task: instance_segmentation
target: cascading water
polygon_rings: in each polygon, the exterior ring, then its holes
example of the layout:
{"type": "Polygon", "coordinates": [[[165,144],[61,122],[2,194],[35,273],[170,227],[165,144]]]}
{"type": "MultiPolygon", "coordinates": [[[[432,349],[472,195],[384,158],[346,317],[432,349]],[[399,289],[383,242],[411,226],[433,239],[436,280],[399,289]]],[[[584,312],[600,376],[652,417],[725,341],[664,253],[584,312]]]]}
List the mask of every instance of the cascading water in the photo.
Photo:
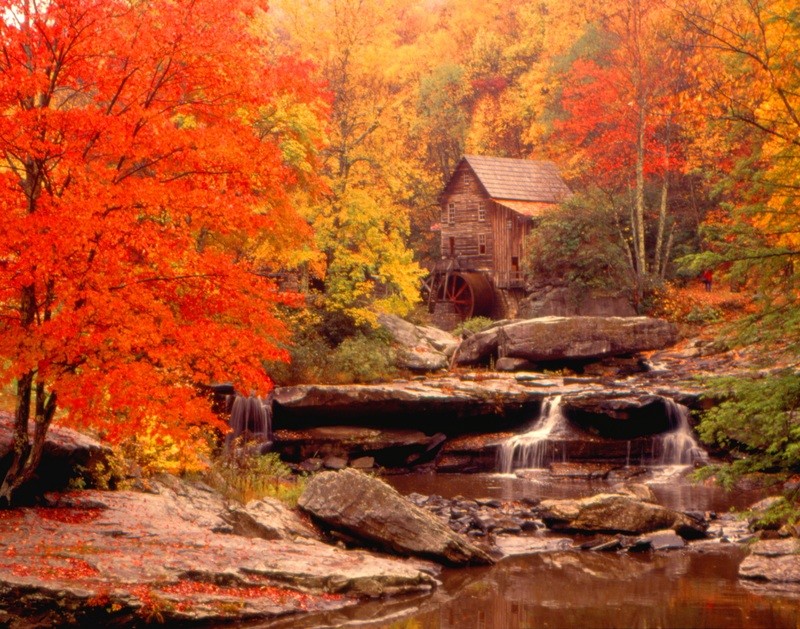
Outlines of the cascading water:
{"type": "Polygon", "coordinates": [[[227,435],[226,446],[230,446],[238,437],[246,440],[253,440],[263,443],[272,443],[272,424],[271,394],[265,401],[253,394],[247,397],[236,394],[231,406],[230,419],[231,432],[227,435]]]}
{"type": "Polygon", "coordinates": [[[671,430],[657,437],[660,453],[658,461],[661,465],[691,465],[695,463],[707,461],[708,455],[695,439],[689,421],[689,411],[687,407],[679,404],[670,399],[665,398],[666,407],[671,430]]]}
{"type": "Polygon", "coordinates": [[[541,412],[532,429],[522,434],[510,438],[501,445],[499,456],[499,472],[504,473],[509,473],[518,468],[543,468],[546,461],[548,450],[548,438],[555,428],[565,420],[560,407],[561,395],[543,400],[541,412]]]}

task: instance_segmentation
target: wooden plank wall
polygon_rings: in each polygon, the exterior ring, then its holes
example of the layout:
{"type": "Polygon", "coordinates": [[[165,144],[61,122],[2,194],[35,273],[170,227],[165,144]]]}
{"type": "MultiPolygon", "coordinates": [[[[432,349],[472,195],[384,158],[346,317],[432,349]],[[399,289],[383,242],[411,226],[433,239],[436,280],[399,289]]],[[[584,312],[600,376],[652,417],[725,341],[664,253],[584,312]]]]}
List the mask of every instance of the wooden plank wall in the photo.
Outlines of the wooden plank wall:
{"type": "Polygon", "coordinates": [[[450,184],[442,196],[441,237],[441,249],[443,257],[451,257],[450,239],[453,238],[455,243],[455,256],[466,262],[474,269],[492,271],[494,256],[494,240],[492,232],[491,212],[490,205],[474,175],[467,165],[463,165],[452,177],[450,184]],[[486,210],[486,218],[483,222],[479,220],[479,205],[482,201],[486,210]],[[479,250],[480,235],[486,238],[486,250],[483,255],[479,250]],[[452,224],[449,220],[450,212],[449,207],[451,203],[455,205],[455,220],[452,224]]]}

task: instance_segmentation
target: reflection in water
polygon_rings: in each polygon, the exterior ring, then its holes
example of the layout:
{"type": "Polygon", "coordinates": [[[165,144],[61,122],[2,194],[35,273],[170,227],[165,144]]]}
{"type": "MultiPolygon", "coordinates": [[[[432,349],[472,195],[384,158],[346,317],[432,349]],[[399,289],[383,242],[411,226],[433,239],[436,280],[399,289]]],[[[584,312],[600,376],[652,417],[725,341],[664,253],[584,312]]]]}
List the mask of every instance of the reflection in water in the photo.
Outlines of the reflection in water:
{"type": "MultiPolygon", "coordinates": [[[[539,477],[521,478],[511,474],[417,474],[390,476],[384,479],[402,494],[416,492],[427,495],[438,494],[448,499],[458,496],[496,498],[505,500],[578,498],[610,491],[619,482],[596,479],[553,478],[545,471],[539,477]]],[[[695,485],[681,477],[689,471],[686,466],[652,467],[648,476],[636,477],[630,482],[648,482],[660,503],[673,509],[725,512],[731,508],[744,509],[764,497],[764,492],[759,490],[727,492],[717,485],[695,485]]]]}
{"type": "MultiPolygon", "coordinates": [[[[735,544],[699,543],[686,550],[657,553],[607,553],[583,551],[559,551],[507,558],[490,567],[445,570],[441,575],[442,586],[429,596],[368,602],[348,610],[302,618],[293,618],[257,625],[269,629],[355,627],[362,629],[473,629],[604,628],[721,628],[776,629],[800,627],[800,594],[763,593],[738,580],[737,571],[745,550],[735,544]]],[[[438,494],[447,497],[491,497],[505,499],[587,496],[608,489],[613,483],[549,479],[543,474],[540,483],[507,475],[413,475],[386,478],[402,493],[438,494]]],[[[661,503],[681,510],[726,511],[729,507],[744,508],[764,496],[761,492],[739,492],[729,495],[717,487],[692,485],[676,476],[663,475],[652,487],[661,503]]]]}
{"type": "Polygon", "coordinates": [[[587,628],[741,628],[797,628],[800,618],[798,599],[787,596],[760,596],[737,582],[736,571],[744,551],[731,545],[713,552],[676,552],[657,554],[620,554],[579,551],[550,553],[507,559],[489,568],[476,568],[445,571],[442,576],[442,586],[429,597],[370,603],[353,610],[303,619],[295,619],[261,626],[270,628],[331,627],[358,627],[364,629],[482,629],[587,628]]]}

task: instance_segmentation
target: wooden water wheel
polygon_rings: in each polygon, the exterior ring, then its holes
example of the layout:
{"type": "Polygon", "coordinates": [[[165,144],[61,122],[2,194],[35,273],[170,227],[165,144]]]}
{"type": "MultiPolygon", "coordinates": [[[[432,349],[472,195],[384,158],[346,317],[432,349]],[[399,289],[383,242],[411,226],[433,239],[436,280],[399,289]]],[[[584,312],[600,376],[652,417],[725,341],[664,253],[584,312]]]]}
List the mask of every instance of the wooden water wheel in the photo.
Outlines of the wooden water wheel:
{"type": "Polygon", "coordinates": [[[471,272],[459,271],[447,273],[438,287],[435,301],[449,304],[462,320],[479,316],[490,316],[494,305],[494,292],[488,278],[480,272],[471,272]]]}

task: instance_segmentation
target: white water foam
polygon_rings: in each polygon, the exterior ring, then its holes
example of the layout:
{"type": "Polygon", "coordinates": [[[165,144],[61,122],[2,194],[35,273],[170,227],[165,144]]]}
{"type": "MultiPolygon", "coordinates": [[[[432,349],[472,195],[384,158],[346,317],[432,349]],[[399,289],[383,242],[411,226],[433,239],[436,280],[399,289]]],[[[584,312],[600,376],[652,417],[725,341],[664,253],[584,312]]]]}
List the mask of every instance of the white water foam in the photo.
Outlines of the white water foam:
{"type": "Polygon", "coordinates": [[[709,459],[707,454],[694,437],[689,421],[689,411],[687,407],[679,404],[665,397],[669,422],[672,430],[657,437],[660,447],[659,464],[667,466],[684,465],[692,465],[699,462],[705,462],[709,459]]]}
{"type": "Polygon", "coordinates": [[[531,430],[508,439],[501,445],[499,455],[499,472],[504,473],[510,473],[519,468],[528,469],[543,468],[546,461],[548,438],[555,428],[566,421],[560,407],[561,396],[547,397],[543,402],[540,414],[531,430]]]}

